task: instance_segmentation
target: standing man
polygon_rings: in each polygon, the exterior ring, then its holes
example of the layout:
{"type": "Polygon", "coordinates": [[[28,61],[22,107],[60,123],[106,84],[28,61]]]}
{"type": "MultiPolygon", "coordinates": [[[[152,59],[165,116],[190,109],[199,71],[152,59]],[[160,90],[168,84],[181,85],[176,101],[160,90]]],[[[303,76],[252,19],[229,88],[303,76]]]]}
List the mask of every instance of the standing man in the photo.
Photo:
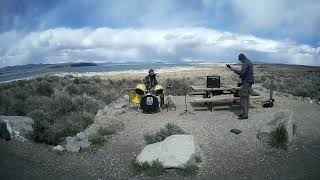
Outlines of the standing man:
{"type": "Polygon", "coordinates": [[[249,105],[250,89],[251,91],[252,84],[254,84],[253,68],[253,64],[252,63],[245,55],[241,53],[238,57],[242,64],[241,69],[240,71],[231,67],[231,66],[227,64],[227,67],[235,73],[239,75],[241,79],[240,102],[243,113],[239,115],[239,120],[248,119],[249,105]]]}

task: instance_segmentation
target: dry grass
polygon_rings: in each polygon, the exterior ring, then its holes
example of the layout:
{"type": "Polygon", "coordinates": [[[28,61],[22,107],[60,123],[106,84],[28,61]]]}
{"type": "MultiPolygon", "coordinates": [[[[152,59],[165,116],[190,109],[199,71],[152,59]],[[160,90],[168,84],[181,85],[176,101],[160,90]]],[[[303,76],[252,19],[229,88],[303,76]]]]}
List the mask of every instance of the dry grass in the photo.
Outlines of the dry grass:
{"type": "Polygon", "coordinates": [[[163,141],[164,140],[168,137],[172,135],[179,134],[186,134],[179,126],[169,123],[165,126],[166,127],[159,130],[159,131],[153,134],[146,134],[144,137],[146,144],[151,144],[163,141]]]}

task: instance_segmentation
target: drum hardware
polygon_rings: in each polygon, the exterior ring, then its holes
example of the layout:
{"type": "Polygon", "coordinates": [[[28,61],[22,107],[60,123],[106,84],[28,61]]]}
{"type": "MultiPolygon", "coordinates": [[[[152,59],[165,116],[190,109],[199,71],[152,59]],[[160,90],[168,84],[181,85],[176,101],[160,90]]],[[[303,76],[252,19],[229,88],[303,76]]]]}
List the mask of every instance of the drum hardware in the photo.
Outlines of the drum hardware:
{"type": "Polygon", "coordinates": [[[171,97],[170,93],[171,95],[171,88],[172,88],[174,87],[170,85],[166,87],[166,88],[168,92],[168,98],[167,96],[166,101],[163,108],[163,109],[167,109],[167,113],[169,109],[170,108],[175,108],[176,111],[176,106],[172,100],[171,97]]]}
{"type": "Polygon", "coordinates": [[[187,105],[187,96],[188,90],[186,89],[184,90],[185,98],[185,110],[180,114],[178,115],[180,116],[184,114],[190,114],[195,115],[195,113],[189,111],[187,105]]]}
{"type": "Polygon", "coordinates": [[[264,108],[269,108],[273,107],[274,102],[273,95],[273,80],[271,80],[270,83],[270,93],[269,97],[270,95],[269,99],[264,102],[263,105],[264,108]]]}

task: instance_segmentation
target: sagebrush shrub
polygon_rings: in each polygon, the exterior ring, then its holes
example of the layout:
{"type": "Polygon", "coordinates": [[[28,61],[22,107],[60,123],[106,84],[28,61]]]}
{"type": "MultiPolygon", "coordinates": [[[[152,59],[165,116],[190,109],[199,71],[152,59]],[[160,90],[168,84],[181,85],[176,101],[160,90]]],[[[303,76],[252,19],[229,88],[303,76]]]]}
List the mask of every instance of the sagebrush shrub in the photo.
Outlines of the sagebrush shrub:
{"type": "Polygon", "coordinates": [[[163,141],[164,140],[168,137],[172,135],[179,134],[185,134],[187,133],[183,131],[183,129],[178,126],[171,123],[169,123],[165,126],[166,127],[159,130],[159,131],[153,134],[146,134],[144,137],[146,144],[151,144],[163,141]]]}
{"type": "Polygon", "coordinates": [[[40,81],[37,85],[36,90],[37,94],[45,96],[49,96],[54,92],[53,89],[52,84],[45,80],[40,81]]]}

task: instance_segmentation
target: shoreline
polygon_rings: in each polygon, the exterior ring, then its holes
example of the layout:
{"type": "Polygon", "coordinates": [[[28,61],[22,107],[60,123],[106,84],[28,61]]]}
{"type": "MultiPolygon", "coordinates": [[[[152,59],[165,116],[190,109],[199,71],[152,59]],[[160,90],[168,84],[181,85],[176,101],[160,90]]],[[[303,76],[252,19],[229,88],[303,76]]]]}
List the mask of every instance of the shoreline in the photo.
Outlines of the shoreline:
{"type": "MultiPolygon", "coordinates": [[[[19,78],[5,81],[0,81],[0,84],[9,83],[14,81],[25,80],[29,80],[35,78],[49,76],[54,76],[63,77],[67,76],[82,77],[99,77],[103,79],[121,79],[125,78],[130,79],[138,78],[146,76],[149,70],[150,69],[144,68],[145,69],[135,70],[116,71],[102,72],[63,72],[43,74],[39,74],[23,78],[19,78]]],[[[178,67],[163,68],[155,69],[156,73],[161,80],[165,76],[170,76],[170,78],[181,77],[197,77],[205,75],[205,76],[210,75],[217,75],[226,74],[223,72],[228,72],[228,68],[225,68],[224,64],[214,64],[210,65],[197,65],[188,67],[176,66],[178,67]]]]}

